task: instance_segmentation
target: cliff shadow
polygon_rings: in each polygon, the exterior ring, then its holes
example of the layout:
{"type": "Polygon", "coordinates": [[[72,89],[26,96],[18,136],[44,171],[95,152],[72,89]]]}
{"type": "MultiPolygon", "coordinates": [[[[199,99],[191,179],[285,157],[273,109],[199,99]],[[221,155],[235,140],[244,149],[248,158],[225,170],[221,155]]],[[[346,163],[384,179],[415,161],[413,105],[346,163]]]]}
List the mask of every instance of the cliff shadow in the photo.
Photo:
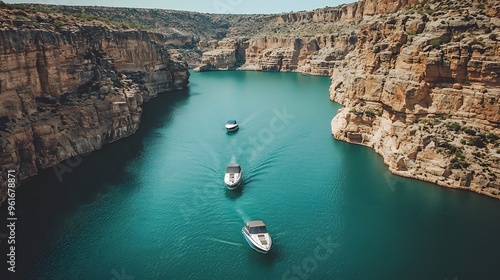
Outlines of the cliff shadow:
{"type": "MultiPolygon", "coordinates": [[[[125,181],[129,182],[121,191],[125,192],[132,191],[140,185],[134,183],[134,177],[126,168],[127,164],[144,153],[144,139],[154,133],[155,129],[167,125],[172,118],[175,108],[186,103],[190,95],[190,89],[171,92],[162,94],[142,105],[143,111],[139,128],[134,135],[105,145],[100,149],[85,155],[77,156],[62,162],[68,168],[62,175],[60,170],[58,175],[54,167],[48,168],[39,172],[39,174],[23,181],[17,191],[17,199],[23,206],[18,209],[17,214],[26,226],[27,233],[41,227],[46,227],[55,222],[55,218],[81,205],[94,200],[97,196],[118,183],[125,181]]],[[[1,217],[7,214],[7,202],[0,207],[1,217]]],[[[25,230],[20,230],[18,234],[22,234],[25,230]]]]}

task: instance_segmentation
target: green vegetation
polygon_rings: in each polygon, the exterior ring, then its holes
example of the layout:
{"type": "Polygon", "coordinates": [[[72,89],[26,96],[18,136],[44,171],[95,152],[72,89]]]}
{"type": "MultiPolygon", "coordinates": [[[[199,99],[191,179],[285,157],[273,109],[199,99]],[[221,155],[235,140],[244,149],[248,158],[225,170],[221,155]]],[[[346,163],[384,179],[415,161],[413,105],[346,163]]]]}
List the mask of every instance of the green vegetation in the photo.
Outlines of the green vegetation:
{"type": "Polygon", "coordinates": [[[496,143],[496,142],[500,137],[497,135],[493,133],[490,133],[485,136],[486,140],[490,143],[496,143]]]}
{"type": "Polygon", "coordinates": [[[470,164],[466,161],[465,162],[465,157],[460,149],[457,149],[454,154],[454,158],[451,161],[450,167],[453,169],[467,168],[470,164]]]}
{"type": "Polygon", "coordinates": [[[468,145],[473,146],[475,146],[479,148],[483,148],[487,146],[486,145],[481,137],[477,136],[473,136],[475,137],[471,137],[468,142],[468,145]]]}
{"type": "Polygon", "coordinates": [[[376,115],[375,114],[373,111],[369,110],[368,110],[364,112],[367,117],[372,118],[376,115]]]}
{"type": "Polygon", "coordinates": [[[432,15],[435,11],[432,9],[431,9],[429,5],[425,5],[422,11],[425,14],[432,15]]]}
{"type": "Polygon", "coordinates": [[[451,161],[450,168],[454,169],[458,169],[465,168],[469,167],[470,164],[464,160],[456,157],[454,157],[451,161]]]}
{"type": "Polygon", "coordinates": [[[71,16],[78,19],[89,22],[90,21],[99,21],[108,24],[125,28],[140,29],[150,29],[149,27],[143,26],[135,23],[127,22],[119,22],[112,19],[87,13],[78,13],[59,10],[58,8],[54,9],[48,8],[40,5],[22,4],[10,4],[0,1],[0,7],[9,10],[15,10],[14,14],[17,20],[28,20],[30,16],[27,12],[36,12],[49,14],[54,16],[54,13],[58,13],[61,15],[58,19],[54,20],[54,26],[59,27],[63,26],[65,21],[66,21],[65,17],[71,16]]]}
{"type": "Polygon", "coordinates": [[[430,125],[428,126],[433,127],[438,124],[442,122],[441,121],[440,119],[434,118],[429,119],[425,118],[426,119],[414,119],[413,121],[414,123],[417,122],[421,123],[425,125],[430,125]]]}
{"type": "Polygon", "coordinates": [[[442,42],[441,43],[441,38],[433,38],[435,39],[431,39],[428,43],[430,45],[434,47],[436,47],[440,46],[442,42]]]}
{"type": "Polygon", "coordinates": [[[464,129],[463,131],[467,134],[473,136],[474,136],[476,135],[476,131],[470,128],[464,128],[464,129]]]}
{"type": "Polygon", "coordinates": [[[459,42],[463,40],[461,39],[463,39],[467,36],[463,33],[458,36],[456,37],[453,37],[453,42],[459,42]]]}
{"type": "Polygon", "coordinates": [[[447,125],[448,129],[449,130],[451,131],[452,130],[456,132],[458,132],[459,131],[461,127],[459,123],[455,122],[452,123],[447,125]]]}

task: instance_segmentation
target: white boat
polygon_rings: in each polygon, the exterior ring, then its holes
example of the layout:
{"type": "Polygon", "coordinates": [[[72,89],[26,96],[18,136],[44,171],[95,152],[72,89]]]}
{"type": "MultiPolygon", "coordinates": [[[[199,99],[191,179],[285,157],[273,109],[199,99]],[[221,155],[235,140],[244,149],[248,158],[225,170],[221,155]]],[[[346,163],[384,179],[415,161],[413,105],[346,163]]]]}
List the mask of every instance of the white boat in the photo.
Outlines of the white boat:
{"type": "Polygon", "coordinates": [[[237,122],[235,121],[237,120],[231,119],[226,123],[225,127],[227,131],[234,131],[238,130],[239,126],[237,122]]]}
{"type": "Polygon", "coordinates": [[[238,164],[229,164],[226,169],[226,172],[224,177],[224,181],[228,188],[232,190],[238,187],[242,180],[243,172],[241,166],[238,164]]]}
{"type": "Polygon", "coordinates": [[[271,248],[272,244],[272,240],[270,236],[264,223],[259,220],[254,221],[247,222],[246,227],[243,227],[242,232],[246,240],[253,249],[261,253],[266,254],[271,248]]]}

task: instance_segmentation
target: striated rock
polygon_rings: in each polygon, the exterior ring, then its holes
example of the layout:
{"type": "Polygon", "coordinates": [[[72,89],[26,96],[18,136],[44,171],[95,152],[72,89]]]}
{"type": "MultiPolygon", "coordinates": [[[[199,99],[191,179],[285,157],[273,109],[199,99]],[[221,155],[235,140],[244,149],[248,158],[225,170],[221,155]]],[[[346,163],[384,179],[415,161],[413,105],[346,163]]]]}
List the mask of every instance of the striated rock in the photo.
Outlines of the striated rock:
{"type": "MultiPolygon", "coordinates": [[[[106,144],[131,135],[138,129],[141,117],[141,104],[160,93],[181,89],[187,87],[189,74],[186,64],[173,59],[157,34],[135,30],[117,30],[99,23],[87,24],[69,24],[65,26],[42,29],[31,28],[27,19],[25,28],[13,28],[4,24],[18,11],[0,10],[5,19],[0,32],[0,143],[1,149],[0,170],[4,175],[8,169],[16,169],[19,179],[23,179],[68,158],[98,149],[106,144]]],[[[5,182],[1,180],[0,201],[5,198],[5,182]]],[[[37,13],[38,17],[47,15],[37,13]]]]}
{"type": "Polygon", "coordinates": [[[296,71],[308,74],[326,76],[331,74],[335,65],[341,63],[346,54],[350,51],[354,49],[356,41],[355,34],[338,36],[330,35],[322,35],[303,37],[262,37],[230,39],[203,45],[212,47],[215,49],[203,53],[202,63],[194,71],[225,70],[238,68],[248,70],[272,71],[276,72],[283,71],[296,71]]]}
{"type": "Polygon", "coordinates": [[[207,42],[202,41],[199,45],[204,48],[211,48],[212,50],[203,53],[201,63],[201,64],[193,70],[197,72],[216,70],[231,70],[236,68],[244,62],[245,50],[247,45],[244,38],[239,38],[235,39],[225,39],[221,41],[215,41],[215,40],[207,42]]]}
{"type": "MultiPolygon", "coordinates": [[[[343,63],[344,56],[354,49],[357,41],[357,35],[354,31],[359,22],[365,17],[369,17],[377,14],[391,12],[413,5],[418,4],[418,0],[401,0],[397,1],[369,0],[331,8],[329,7],[307,12],[294,12],[271,16],[267,24],[260,26],[263,31],[247,40],[240,40],[238,44],[226,44],[239,39],[225,39],[221,41],[200,41],[198,49],[204,49],[202,62],[196,70],[200,71],[233,69],[271,71],[295,71],[307,74],[327,76],[332,75],[333,69],[343,63]],[[244,53],[243,57],[237,56],[244,53]]],[[[414,23],[416,29],[424,27],[420,24],[414,23]]]]}
{"type": "MultiPolygon", "coordinates": [[[[345,57],[346,63],[335,67],[331,78],[330,99],[345,106],[332,121],[332,131],[334,138],[371,147],[384,157],[384,161],[395,174],[427,181],[446,187],[461,188],[499,198],[500,158],[500,83],[499,76],[500,47],[493,34],[500,34],[499,19],[485,14],[483,8],[475,8],[472,1],[450,1],[428,1],[429,9],[434,9],[431,15],[402,10],[392,14],[365,19],[359,26],[357,48],[345,57]]],[[[485,1],[488,7],[499,7],[499,2],[485,1]]]]}

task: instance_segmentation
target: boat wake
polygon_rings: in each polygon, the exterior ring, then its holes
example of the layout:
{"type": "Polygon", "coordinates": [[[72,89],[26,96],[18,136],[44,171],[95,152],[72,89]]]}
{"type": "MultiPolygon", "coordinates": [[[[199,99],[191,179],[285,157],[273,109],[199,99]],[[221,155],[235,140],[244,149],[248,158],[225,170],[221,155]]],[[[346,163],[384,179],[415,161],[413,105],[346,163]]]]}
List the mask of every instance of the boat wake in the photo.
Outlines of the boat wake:
{"type": "Polygon", "coordinates": [[[232,155],[230,161],[230,163],[237,163],[236,160],[236,156],[234,155],[232,155]]]}
{"type": "Polygon", "coordinates": [[[249,221],[251,221],[250,217],[239,208],[236,208],[236,210],[240,215],[240,216],[245,223],[249,221]]]}
{"type": "Polygon", "coordinates": [[[252,114],[240,122],[241,124],[246,125],[261,114],[260,112],[254,111],[252,114]]]}
{"type": "Polygon", "coordinates": [[[234,242],[224,240],[215,238],[206,238],[209,240],[225,244],[241,247],[245,245],[241,244],[234,242]]]}

